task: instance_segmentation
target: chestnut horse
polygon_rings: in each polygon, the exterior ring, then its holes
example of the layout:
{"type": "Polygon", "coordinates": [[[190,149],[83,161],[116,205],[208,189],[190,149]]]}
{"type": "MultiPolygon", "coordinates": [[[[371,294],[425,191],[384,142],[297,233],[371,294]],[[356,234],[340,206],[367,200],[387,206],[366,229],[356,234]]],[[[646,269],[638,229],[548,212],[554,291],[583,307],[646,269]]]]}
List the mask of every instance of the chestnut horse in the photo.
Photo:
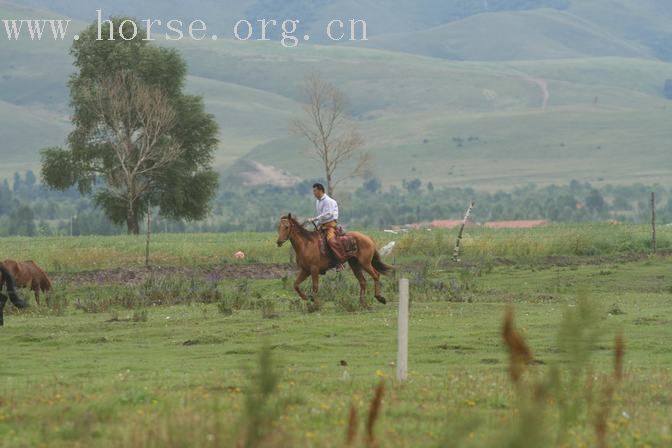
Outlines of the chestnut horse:
{"type": "MultiPolygon", "coordinates": [[[[308,299],[299,286],[310,276],[312,280],[312,298],[316,305],[319,305],[319,276],[333,267],[331,258],[320,251],[320,241],[321,235],[319,231],[308,231],[289,214],[279,220],[277,246],[281,247],[286,241],[290,241],[296,254],[296,260],[300,271],[294,283],[294,289],[304,301],[308,299]]],[[[365,301],[366,289],[366,280],[362,271],[367,272],[374,280],[375,297],[380,303],[385,304],[387,300],[381,295],[380,275],[386,275],[392,272],[393,268],[382,262],[373,240],[367,236],[357,232],[349,232],[357,241],[358,251],[355,257],[348,259],[349,264],[360,285],[360,301],[363,306],[367,306],[365,301]]]]}
{"type": "Polygon", "coordinates": [[[4,326],[4,307],[8,299],[18,308],[26,308],[28,306],[21,298],[16,291],[14,279],[8,269],[0,264],[0,277],[2,277],[2,281],[0,284],[0,326],[4,326]],[[2,293],[2,286],[3,282],[7,287],[7,295],[2,293]]]}
{"type": "MultiPolygon", "coordinates": [[[[44,271],[32,261],[19,262],[9,259],[0,263],[3,266],[11,273],[15,280],[16,286],[20,288],[30,288],[34,293],[37,304],[39,305],[39,296],[40,292],[48,292],[51,288],[51,282],[44,271]]],[[[0,275],[0,289],[4,281],[0,275]]]]}

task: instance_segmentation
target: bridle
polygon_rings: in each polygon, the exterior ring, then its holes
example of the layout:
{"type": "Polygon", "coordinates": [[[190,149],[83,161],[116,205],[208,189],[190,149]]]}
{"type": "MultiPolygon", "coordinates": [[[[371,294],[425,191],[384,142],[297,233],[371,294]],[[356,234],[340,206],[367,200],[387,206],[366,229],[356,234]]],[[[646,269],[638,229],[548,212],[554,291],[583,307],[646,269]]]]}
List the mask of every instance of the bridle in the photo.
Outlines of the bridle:
{"type": "MultiPolygon", "coordinates": [[[[287,236],[284,240],[277,240],[278,247],[280,247],[285,243],[291,239],[291,236],[294,230],[294,223],[292,219],[288,218],[281,218],[281,225],[286,226],[289,230],[287,236]]],[[[299,225],[304,226],[309,222],[306,221],[299,225]]],[[[316,231],[318,230],[318,226],[313,222],[316,231]]]]}
{"type": "Polygon", "coordinates": [[[281,218],[281,225],[286,227],[289,229],[287,233],[287,237],[283,240],[279,240],[278,238],[277,242],[278,246],[280,247],[290,239],[293,229],[293,225],[292,221],[288,218],[281,218]]]}

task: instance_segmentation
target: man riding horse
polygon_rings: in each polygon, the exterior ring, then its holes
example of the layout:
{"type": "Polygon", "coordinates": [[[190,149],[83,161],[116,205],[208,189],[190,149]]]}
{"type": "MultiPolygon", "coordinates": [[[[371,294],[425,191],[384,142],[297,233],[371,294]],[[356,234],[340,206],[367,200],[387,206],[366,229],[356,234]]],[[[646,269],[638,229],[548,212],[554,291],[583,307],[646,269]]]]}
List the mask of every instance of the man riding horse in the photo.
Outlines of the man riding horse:
{"type": "Polygon", "coordinates": [[[317,216],[309,220],[324,233],[328,244],[331,250],[335,265],[337,271],[343,271],[346,259],[345,252],[339,239],[337,234],[338,226],[338,205],[336,201],[325,193],[325,187],[320,183],[313,184],[313,193],[316,199],[316,204],[317,216]]]}

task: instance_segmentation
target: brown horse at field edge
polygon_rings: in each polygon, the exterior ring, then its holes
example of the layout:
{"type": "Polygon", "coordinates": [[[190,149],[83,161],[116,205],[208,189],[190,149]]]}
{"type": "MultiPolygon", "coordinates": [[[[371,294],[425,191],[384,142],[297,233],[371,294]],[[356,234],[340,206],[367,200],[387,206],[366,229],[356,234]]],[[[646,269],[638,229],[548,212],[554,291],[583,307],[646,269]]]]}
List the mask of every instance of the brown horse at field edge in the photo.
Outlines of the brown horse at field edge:
{"type": "MultiPolygon", "coordinates": [[[[46,273],[36,264],[32,261],[28,261],[20,262],[8,259],[0,263],[0,265],[4,266],[14,278],[16,287],[21,288],[29,288],[34,292],[36,300],[39,306],[39,296],[40,292],[48,292],[51,288],[51,282],[46,273]]],[[[0,274],[0,290],[5,281],[0,274]]]]}
{"type": "MultiPolygon", "coordinates": [[[[319,306],[319,275],[332,268],[332,261],[330,257],[322,253],[320,249],[320,231],[308,231],[289,214],[280,219],[278,227],[278,236],[277,243],[278,247],[282,246],[285,242],[290,241],[296,254],[296,260],[300,271],[294,283],[294,289],[304,301],[308,299],[299,286],[310,276],[312,280],[312,296],[314,302],[319,306]]],[[[363,306],[367,306],[365,301],[366,289],[366,280],[362,272],[367,272],[374,280],[374,296],[381,303],[386,304],[386,299],[381,295],[380,275],[386,275],[392,272],[393,268],[383,263],[372,239],[365,235],[358,232],[349,232],[348,234],[356,239],[358,250],[356,256],[349,258],[348,262],[360,285],[360,301],[363,306]]]]}

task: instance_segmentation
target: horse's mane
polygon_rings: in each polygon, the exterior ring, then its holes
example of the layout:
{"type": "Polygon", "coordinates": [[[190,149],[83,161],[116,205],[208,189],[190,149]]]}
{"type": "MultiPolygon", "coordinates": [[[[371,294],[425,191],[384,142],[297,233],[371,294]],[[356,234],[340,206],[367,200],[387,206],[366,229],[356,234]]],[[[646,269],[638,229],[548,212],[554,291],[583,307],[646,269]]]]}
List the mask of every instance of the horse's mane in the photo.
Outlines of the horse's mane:
{"type": "Polygon", "coordinates": [[[290,214],[291,215],[285,216],[283,216],[282,219],[287,219],[292,222],[293,226],[296,228],[300,235],[306,238],[311,238],[317,234],[317,232],[307,230],[290,214]]]}

